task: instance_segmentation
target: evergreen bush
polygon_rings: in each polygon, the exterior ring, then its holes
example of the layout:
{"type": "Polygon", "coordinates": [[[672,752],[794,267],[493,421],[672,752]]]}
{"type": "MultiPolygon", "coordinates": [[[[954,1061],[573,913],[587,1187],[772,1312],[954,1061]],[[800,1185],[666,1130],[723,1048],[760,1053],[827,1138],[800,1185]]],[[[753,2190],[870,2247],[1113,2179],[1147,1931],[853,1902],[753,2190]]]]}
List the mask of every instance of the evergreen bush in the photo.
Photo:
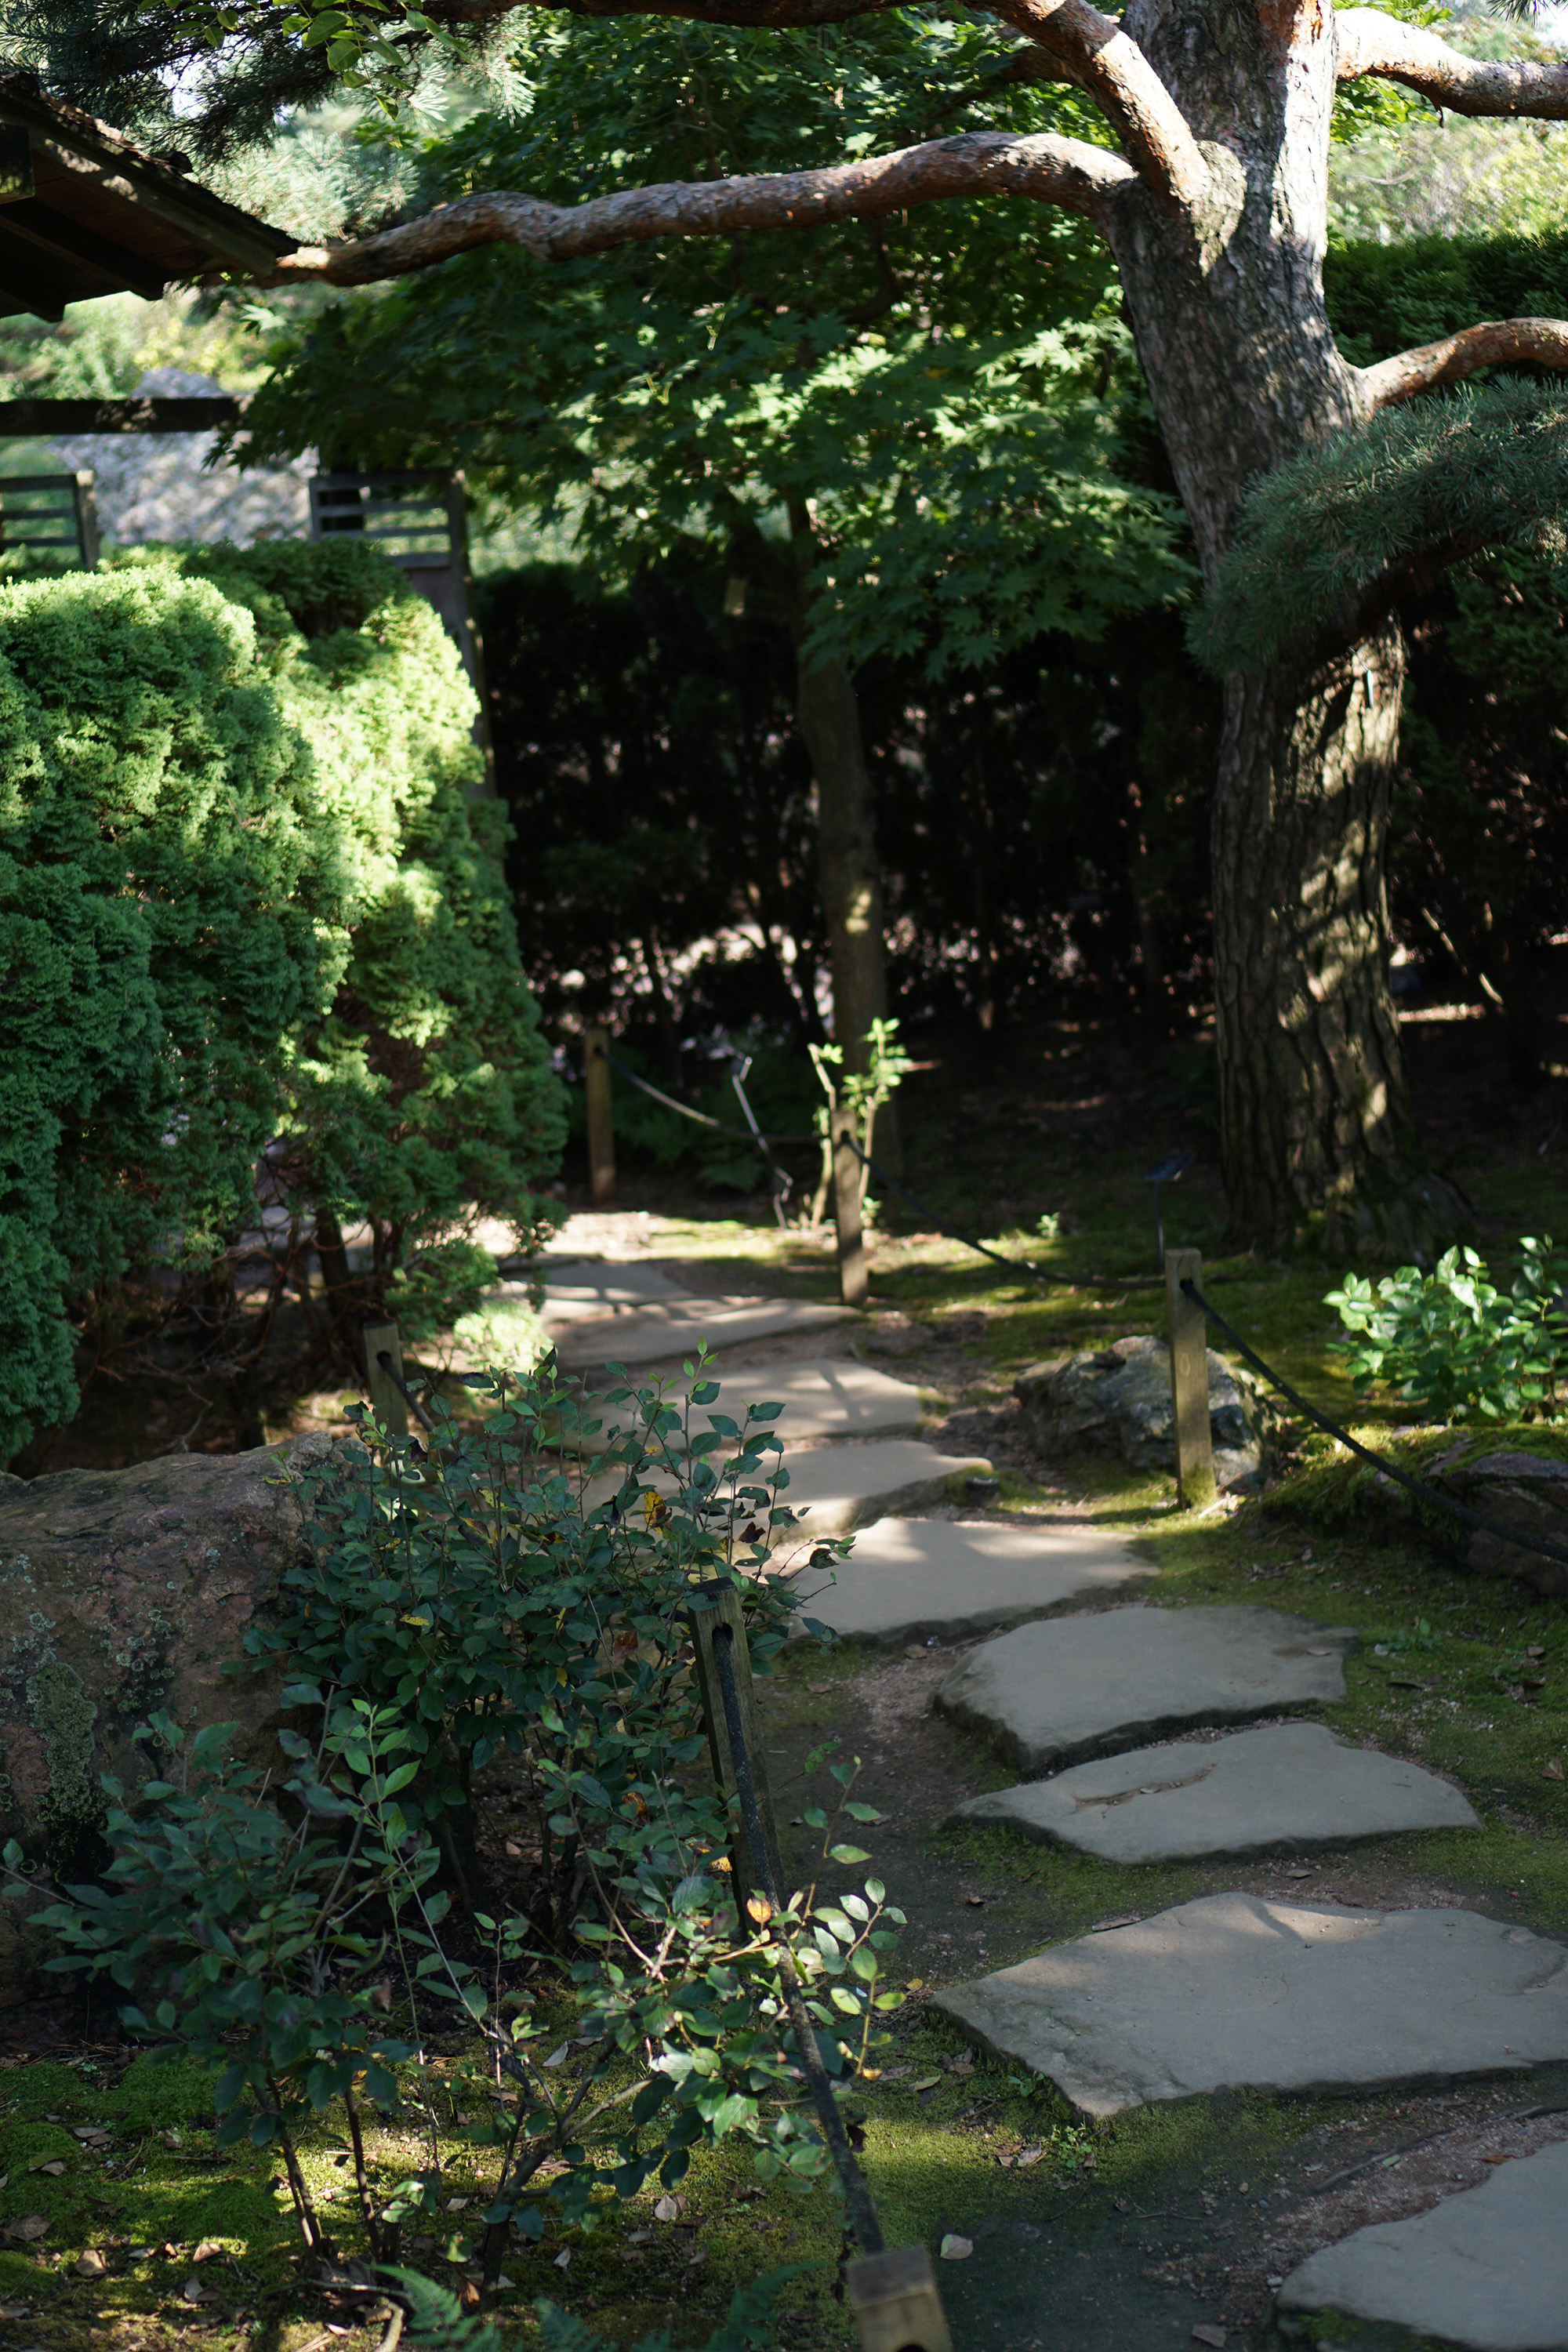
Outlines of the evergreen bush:
{"type": "Polygon", "coordinates": [[[342,1223],[368,1223],[370,1265],[355,1287],[339,1282],[335,1320],[397,1294],[413,1325],[493,1275],[493,1263],[459,1240],[476,1213],[506,1217],[529,1240],[542,1216],[530,1188],[555,1164],[563,1133],[558,1095],[520,961],[503,874],[504,815],[465,796],[478,779],[471,690],[437,616],[386,561],[361,543],[136,550],[104,570],[0,585],[0,930],[10,1033],[0,1080],[0,1459],[77,1408],[80,1339],[97,1364],[184,1316],[210,1360],[253,1380],[281,1299],[310,1242],[336,1245],[342,1223]],[[255,1173],[263,1154],[279,1230],[248,1286],[235,1281],[258,1227],[255,1173]],[[420,1253],[446,1250],[421,1280],[420,1253]]]}

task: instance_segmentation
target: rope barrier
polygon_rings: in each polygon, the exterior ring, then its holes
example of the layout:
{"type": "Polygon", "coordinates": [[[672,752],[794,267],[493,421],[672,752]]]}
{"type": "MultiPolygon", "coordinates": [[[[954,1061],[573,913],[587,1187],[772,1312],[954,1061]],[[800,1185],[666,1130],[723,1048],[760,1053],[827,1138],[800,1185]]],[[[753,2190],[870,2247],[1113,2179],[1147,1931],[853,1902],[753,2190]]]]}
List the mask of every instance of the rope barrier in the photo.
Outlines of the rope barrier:
{"type": "Polygon", "coordinates": [[[820,1144],[817,1136],[767,1136],[753,1124],[750,1129],[736,1127],[698,1111],[655,1087],[634,1072],[616,1056],[601,1049],[601,1058],[646,1095],[686,1118],[716,1131],[764,1146],[771,1144],[820,1144]]]}
{"type": "Polygon", "coordinates": [[[1528,1536],[1464,1505],[1395,1465],[1352,1436],[1306,1401],[1250,1348],[1226,1318],[1208,1302],[1190,1277],[1180,1284],[1181,1291],[1226,1335],[1241,1356],[1279,1395],[1351,1452],[1394,1482],[1426,1500],[1449,1516],[1498,1537],[1511,1545],[1568,1566],[1568,1549],[1528,1536]]]}
{"type": "Polygon", "coordinates": [[[946,1223],[923,1202],[879,1167],[850,1135],[843,1138],[879,1184],[899,1195],[945,1236],[1001,1265],[1048,1287],[1072,1287],[1063,1277],[1046,1273],[1026,1262],[1010,1259],[946,1223]]]}
{"type": "MultiPolygon", "coordinates": [[[[876,2255],[885,2251],[885,2242],[864,2176],[856,2160],[806,2008],[798,1977],[786,1949],[780,1949],[780,1972],[802,2069],[810,2086],[824,2137],[841,2179],[852,2228],[863,2255],[876,2255]]],[[[713,1654],[742,1819],[752,1867],[775,1914],[784,1908],[782,1889],[774,1883],[754,1784],[735,1679],[731,1632],[727,1626],[714,1630],[713,1654]]]]}

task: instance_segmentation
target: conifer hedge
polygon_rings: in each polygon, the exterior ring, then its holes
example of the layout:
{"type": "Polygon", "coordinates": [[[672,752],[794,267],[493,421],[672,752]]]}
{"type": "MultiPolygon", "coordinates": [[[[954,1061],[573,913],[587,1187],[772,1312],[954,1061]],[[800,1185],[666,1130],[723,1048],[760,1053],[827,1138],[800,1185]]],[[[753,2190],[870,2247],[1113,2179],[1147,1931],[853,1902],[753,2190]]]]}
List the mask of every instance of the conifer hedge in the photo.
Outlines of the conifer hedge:
{"type": "Polygon", "coordinates": [[[401,1296],[405,1320],[437,1314],[444,1278],[468,1289],[494,1267],[450,1240],[476,1213],[505,1217],[527,1235],[542,1215],[533,1188],[556,1164],[563,1133],[558,1090],[521,963],[503,872],[505,813],[466,796],[478,779],[471,688],[437,616],[392,564],[361,543],[134,550],[102,570],[0,584],[0,999],[7,1009],[0,1075],[0,1460],[76,1410],[87,1342],[97,1358],[203,1285],[212,1330],[225,1327],[225,1276],[242,1232],[257,1227],[256,1169],[265,1151],[275,1197],[306,1217],[371,1225],[370,1294],[401,1296]]]}

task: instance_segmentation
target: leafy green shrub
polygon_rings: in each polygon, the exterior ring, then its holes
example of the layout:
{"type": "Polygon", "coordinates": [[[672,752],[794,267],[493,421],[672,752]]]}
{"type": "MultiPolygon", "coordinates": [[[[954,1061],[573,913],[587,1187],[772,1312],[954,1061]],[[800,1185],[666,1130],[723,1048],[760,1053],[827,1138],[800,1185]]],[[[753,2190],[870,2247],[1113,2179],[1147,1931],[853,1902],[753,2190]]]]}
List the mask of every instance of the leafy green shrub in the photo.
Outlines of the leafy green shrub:
{"type": "Polygon", "coordinates": [[[1353,1275],[1326,1297],[1352,1338],[1330,1343],[1346,1360],[1359,1395],[1383,1384],[1447,1420],[1556,1417],[1563,1408],[1557,1387],[1568,1367],[1568,1257],[1555,1252],[1550,1236],[1521,1240],[1521,1270],[1506,1297],[1491,1283],[1487,1265],[1473,1249],[1456,1246],[1429,1275],[1407,1265],[1373,1285],[1353,1275]]]}
{"type": "MultiPolygon", "coordinates": [[[[878,1882],[844,1883],[869,1857],[835,1825],[879,1818],[849,1794],[858,1767],[838,1764],[836,1805],[806,1812],[844,1891],[737,1903],[727,1853],[737,1828],[711,1776],[687,1619],[703,1583],[726,1574],[740,1586],[756,1672],[768,1673],[800,1605],[795,1581],[772,1570],[767,1541],[792,1527],[773,1403],[718,1414],[718,1383],[699,1380],[679,1412],[656,1388],[585,1401],[546,1375],[488,1387],[489,1415],[425,1457],[403,1441],[306,1475],[311,1547],[289,1578],[283,1616],[247,1639],[258,1658],[288,1662],[287,1814],[225,1756],[225,1726],[187,1736],[164,1717],[149,1728],[170,1767],[135,1794],[111,1787],[107,1876],[42,1915],[68,1948],[51,1966],[102,1974],[146,2004],[121,2012],[132,2030],[211,2064],[221,2141],[279,2147],[308,2244],[326,2242],[294,2149],[303,2123],[342,2100],[372,2255],[392,2260],[404,2219],[439,2207],[443,2126],[421,2039],[433,2008],[472,2029],[475,2054],[447,2089],[484,2113],[460,2137],[495,2153],[491,2189],[479,2212],[487,2273],[496,2275],[510,2232],[541,2236],[544,2202],[590,2228],[601,2201],[682,2178],[693,2147],[740,2134],[760,2176],[809,2184],[829,2169],[824,2142],[802,2118],[784,1986],[793,1969],[824,2064],[845,2084],[876,2042],[876,2017],[901,1998],[882,1989],[880,1958],[900,1919],[878,1882]],[[487,1910],[471,1824],[494,1759],[528,1794],[506,1811],[506,1834],[532,1851],[530,1903],[511,1916],[487,1910]],[[423,2110],[426,2162],[388,2194],[369,2185],[362,2113],[403,2102],[423,2110]],[[602,1435],[597,1404],[631,1405],[628,1428],[594,1453],[558,1450],[602,1435]],[[455,1893],[468,1916],[457,1940],[441,1928],[455,1893]]],[[[815,1547],[820,1567],[847,1546],[815,1547]]]]}
{"type": "MultiPolygon", "coordinates": [[[[412,2271],[390,2273],[408,2309],[410,2340],[426,2352],[505,2352],[507,2339],[491,2323],[475,2315],[465,2315],[454,2294],[412,2271]]],[[[779,2291],[803,2266],[792,2265],[768,2272],[735,2294],[723,2324],[710,2335],[701,2352],[759,2352],[779,2341],[772,2315],[779,2291]]],[[[541,2297],[535,2304],[546,2352],[604,2352],[604,2341],[583,2322],[541,2297]]],[[[633,2352],[671,2352],[671,2337],[663,2331],[640,2338],[633,2352]]]]}
{"type": "MultiPolygon", "coordinates": [[[[386,562],[366,547],[279,545],[137,551],[110,571],[0,585],[0,956],[10,1030],[0,1080],[0,1458],[77,1406],[76,1339],[90,1334],[96,1361],[197,1307],[209,1356],[253,1369],[309,1244],[340,1249],[342,1223],[369,1222],[371,1266],[356,1294],[340,1275],[333,1303],[340,1332],[353,1307],[377,1304],[401,1270],[480,1212],[510,1218],[529,1236],[541,1216],[529,1187],[554,1164],[562,1135],[556,1092],[519,960],[501,868],[502,814],[464,799],[477,774],[470,689],[436,615],[386,562]],[[288,1227],[259,1248],[255,1176],[261,1155],[288,1227]],[[174,1297],[151,1276],[161,1266],[184,1278],[174,1297]],[[262,1276],[245,1298],[241,1270],[262,1276]]],[[[494,1274],[488,1257],[467,1268],[473,1294],[494,1274]]]]}

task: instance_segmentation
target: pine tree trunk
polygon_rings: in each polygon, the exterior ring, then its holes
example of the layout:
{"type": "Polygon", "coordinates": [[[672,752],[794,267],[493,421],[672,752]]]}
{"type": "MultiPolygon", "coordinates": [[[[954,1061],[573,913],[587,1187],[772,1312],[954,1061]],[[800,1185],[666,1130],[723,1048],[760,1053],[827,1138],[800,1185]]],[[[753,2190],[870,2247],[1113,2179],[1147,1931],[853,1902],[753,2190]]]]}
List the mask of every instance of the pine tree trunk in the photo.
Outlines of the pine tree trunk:
{"type": "MultiPolygon", "coordinates": [[[[1388,977],[1383,857],[1398,726],[1404,655],[1393,624],[1372,641],[1228,681],[1214,817],[1215,959],[1226,1180],[1236,1240],[1287,1248],[1316,1233],[1329,1250],[1377,1240],[1409,1253],[1452,1225],[1456,1197],[1417,1169],[1388,977]]],[[[1197,220],[1163,206],[1140,185],[1119,208],[1110,232],[1144,372],[1207,580],[1214,579],[1247,481],[1363,415],[1358,381],[1334,345],[1321,295],[1335,40],[1315,8],[1257,12],[1217,0],[1132,0],[1124,21],[1177,99],[1212,168],[1210,194],[1197,220]]]]}

